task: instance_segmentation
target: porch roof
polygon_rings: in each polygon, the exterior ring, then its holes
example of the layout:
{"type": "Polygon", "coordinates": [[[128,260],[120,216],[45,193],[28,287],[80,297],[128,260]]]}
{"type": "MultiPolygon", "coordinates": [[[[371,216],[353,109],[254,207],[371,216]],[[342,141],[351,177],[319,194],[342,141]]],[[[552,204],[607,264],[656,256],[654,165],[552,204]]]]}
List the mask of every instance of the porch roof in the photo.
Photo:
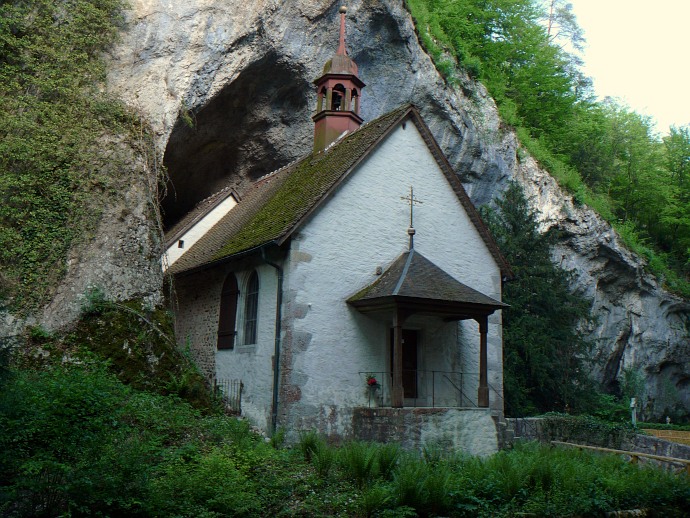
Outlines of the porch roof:
{"type": "Polygon", "coordinates": [[[411,313],[423,313],[436,315],[458,320],[491,314],[497,309],[509,306],[480,292],[458,281],[415,250],[411,250],[400,255],[387,270],[375,281],[346,301],[362,312],[375,312],[393,309],[407,311],[411,313]]]}

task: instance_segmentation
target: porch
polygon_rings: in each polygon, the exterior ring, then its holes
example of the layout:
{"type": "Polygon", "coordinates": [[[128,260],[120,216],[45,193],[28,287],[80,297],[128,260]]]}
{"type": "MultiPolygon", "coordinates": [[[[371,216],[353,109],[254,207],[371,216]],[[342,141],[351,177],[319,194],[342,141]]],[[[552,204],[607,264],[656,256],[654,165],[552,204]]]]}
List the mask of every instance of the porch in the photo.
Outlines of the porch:
{"type": "MultiPolygon", "coordinates": [[[[403,401],[402,408],[450,408],[469,409],[484,408],[488,407],[488,400],[481,400],[479,390],[481,377],[479,373],[468,373],[452,371],[434,370],[403,369],[401,374],[403,401]]],[[[393,373],[381,371],[358,372],[367,393],[366,408],[377,408],[396,407],[393,386],[393,373]]],[[[501,399],[501,394],[490,385],[486,384],[493,398],[501,399]]]]}
{"type": "MultiPolygon", "coordinates": [[[[390,373],[381,372],[381,405],[402,408],[410,406],[436,407],[439,397],[438,406],[460,408],[488,408],[490,404],[490,389],[488,381],[488,346],[489,316],[506,305],[459,282],[416,251],[410,245],[410,250],[402,255],[375,281],[347,300],[353,308],[390,328],[390,373]],[[433,370],[429,371],[419,370],[417,346],[418,338],[412,319],[431,318],[444,322],[475,321],[478,326],[479,344],[477,368],[479,372],[471,377],[475,385],[470,389],[467,383],[468,374],[433,370]]],[[[443,367],[444,363],[440,361],[433,367],[443,367]]],[[[377,397],[368,400],[377,402],[377,397]]]]}

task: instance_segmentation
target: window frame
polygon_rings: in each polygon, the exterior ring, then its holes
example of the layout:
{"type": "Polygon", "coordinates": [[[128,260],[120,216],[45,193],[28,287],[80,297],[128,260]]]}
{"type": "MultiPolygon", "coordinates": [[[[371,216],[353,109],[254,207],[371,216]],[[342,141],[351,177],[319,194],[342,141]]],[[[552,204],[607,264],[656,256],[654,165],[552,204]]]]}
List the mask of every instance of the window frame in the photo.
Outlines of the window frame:
{"type": "Polygon", "coordinates": [[[234,350],[237,333],[237,318],[239,294],[237,279],[233,271],[227,274],[221,289],[217,335],[216,350],[234,350]]]}
{"type": "Polygon", "coordinates": [[[243,305],[242,334],[242,345],[246,346],[255,345],[258,341],[259,298],[260,294],[260,280],[257,270],[252,270],[247,277],[245,284],[243,305]]]}

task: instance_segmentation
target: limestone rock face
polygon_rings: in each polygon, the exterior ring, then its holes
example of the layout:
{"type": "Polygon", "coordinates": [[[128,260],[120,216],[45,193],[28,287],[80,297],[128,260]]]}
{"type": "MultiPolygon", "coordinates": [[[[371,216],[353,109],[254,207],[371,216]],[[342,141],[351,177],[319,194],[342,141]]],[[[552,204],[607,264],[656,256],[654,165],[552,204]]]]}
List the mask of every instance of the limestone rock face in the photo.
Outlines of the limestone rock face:
{"type": "MultiPolygon", "coordinates": [[[[141,112],[153,127],[170,176],[169,193],[163,203],[165,222],[171,225],[200,200],[228,183],[241,188],[253,179],[286,164],[311,150],[316,97],[312,82],[338,47],[338,2],[330,0],[190,0],[183,2],[132,0],[122,41],[110,54],[109,89],[141,112]]],[[[444,82],[419,44],[411,18],[400,0],[349,0],[347,20],[347,48],[359,67],[359,76],[367,85],[362,94],[362,115],[366,122],[407,101],[417,105],[476,205],[486,204],[499,195],[511,179],[519,180],[543,215],[544,226],[557,226],[564,231],[563,239],[553,258],[577,273],[574,288],[591,296],[598,323],[590,331],[598,341],[599,374],[606,384],[614,384],[623,367],[641,367],[657,414],[678,395],[690,408],[690,348],[687,337],[688,303],[664,291],[655,279],[644,273],[643,261],[623,248],[614,231],[591,210],[577,206],[532,159],[518,160],[516,135],[502,127],[494,104],[483,87],[462,76],[458,87],[451,88],[444,82]]],[[[146,267],[121,282],[122,290],[154,292],[153,285],[160,286],[160,275],[146,267]]],[[[140,221],[136,218],[126,221],[133,240],[140,240],[140,221]]]]}

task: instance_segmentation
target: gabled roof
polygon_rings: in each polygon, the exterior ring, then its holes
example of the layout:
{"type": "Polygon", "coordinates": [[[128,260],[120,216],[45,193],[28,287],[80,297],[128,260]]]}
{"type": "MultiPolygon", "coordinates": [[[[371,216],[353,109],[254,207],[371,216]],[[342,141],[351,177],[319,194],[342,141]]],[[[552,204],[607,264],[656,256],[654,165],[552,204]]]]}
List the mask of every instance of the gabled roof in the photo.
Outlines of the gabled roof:
{"type": "Polygon", "coordinates": [[[409,119],[413,121],[474,225],[492,254],[504,276],[512,276],[511,270],[463,188],[459,180],[414,106],[405,105],[365,125],[333,144],[323,152],[312,153],[256,181],[242,196],[242,201],[220,221],[168,270],[172,274],[200,269],[253,251],[270,244],[282,245],[301,224],[356,167],[401,122],[409,119]]]}
{"type": "Polygon", "coordinates": [[[164,245],[166,249],[174,243],[216,207],[231,196],[239,203],[240,197],[234,189],[230,187],[226,187],[201,201],[165,234],[165,241],[164,245]]]}
{"type": "Polygon", "coordinates": [[[398,257],[384,273],[374,282],[350,298],[347,302],[357,307],[375,307],[393,300],[414,300],[420,302],[433,303],[454,304],[458,307],[470,306],[481,307],[489,311],[509,306],[461,283],[419,253],[412,249],[398,257]]]}

